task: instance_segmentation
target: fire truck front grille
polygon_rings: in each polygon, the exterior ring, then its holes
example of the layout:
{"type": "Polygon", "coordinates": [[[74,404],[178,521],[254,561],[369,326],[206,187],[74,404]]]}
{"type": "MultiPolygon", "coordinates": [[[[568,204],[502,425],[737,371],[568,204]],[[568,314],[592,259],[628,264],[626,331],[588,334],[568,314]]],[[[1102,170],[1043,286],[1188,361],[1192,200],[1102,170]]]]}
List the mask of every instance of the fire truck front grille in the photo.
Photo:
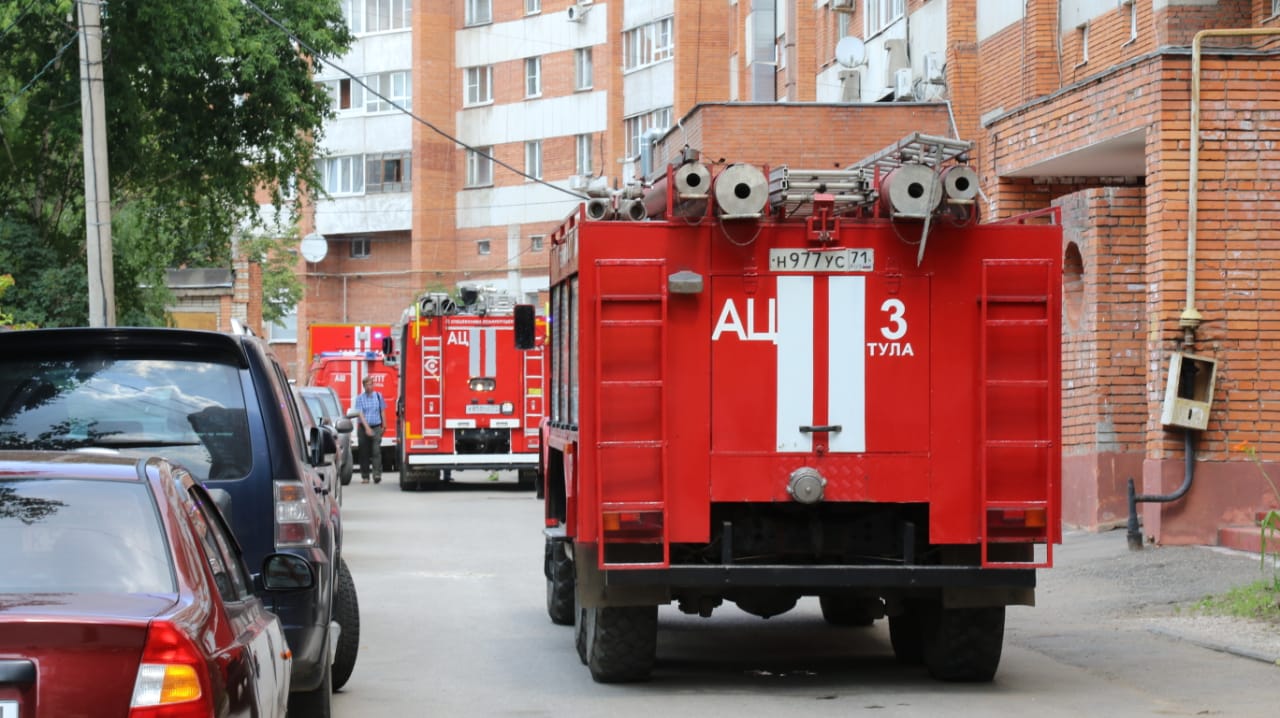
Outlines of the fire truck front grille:
{"type": "Polygon", "coordinates": [[[454,440],[456,454],[503,454],[510,453],[510,431],[506,429],[485,429],[456,429],[454,440]]]}

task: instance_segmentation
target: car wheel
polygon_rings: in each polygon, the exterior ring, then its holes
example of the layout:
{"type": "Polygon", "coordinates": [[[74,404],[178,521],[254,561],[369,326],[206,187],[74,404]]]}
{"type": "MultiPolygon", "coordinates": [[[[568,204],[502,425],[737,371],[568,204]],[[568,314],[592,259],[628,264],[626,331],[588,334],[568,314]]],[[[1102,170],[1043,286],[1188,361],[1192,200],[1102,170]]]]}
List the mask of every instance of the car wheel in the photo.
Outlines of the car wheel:
{"type": "Polygon", "coordinates": [[[288,704],[288,715],[305,716],[309,718],[332,718],[332,694],[333,690],[332,675],[332,665],[326,662],[323,678],[320,685],[314,690],[294,692],[290,693],[288,704]]]}
{"type": "Polygon", "coordinates": [[[339,690],[345,685],[352,674],[358,653],[360,624],[358,603],[355,585],[344,559],[339,559],[337,580],[333,611],[334,619],[341,627],[332,670],[333,691],[339,690]]]}

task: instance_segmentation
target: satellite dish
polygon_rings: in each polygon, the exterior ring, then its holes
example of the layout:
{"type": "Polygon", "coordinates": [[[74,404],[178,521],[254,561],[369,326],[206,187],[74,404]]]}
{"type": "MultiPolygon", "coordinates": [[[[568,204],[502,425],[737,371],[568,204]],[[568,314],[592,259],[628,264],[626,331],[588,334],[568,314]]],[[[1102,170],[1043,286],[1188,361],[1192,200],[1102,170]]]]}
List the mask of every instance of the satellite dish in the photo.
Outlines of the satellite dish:
{"type": "Polygon", "coordinates": [[[306,236],[301,242],[300,249],[302,255],[304,259],[310,262],[318,262],[323,260],[327,254],[327,241],[323,236],[318,233],[313,233],[306,236]]]}
{"type": "Polygon", "coordinates": [[[843,67],[852,68],[864,64],[866,60],[866,52],[865,43],[857,37],[847,36],[837,42],[835,50],[835,58],[843,67]]]}

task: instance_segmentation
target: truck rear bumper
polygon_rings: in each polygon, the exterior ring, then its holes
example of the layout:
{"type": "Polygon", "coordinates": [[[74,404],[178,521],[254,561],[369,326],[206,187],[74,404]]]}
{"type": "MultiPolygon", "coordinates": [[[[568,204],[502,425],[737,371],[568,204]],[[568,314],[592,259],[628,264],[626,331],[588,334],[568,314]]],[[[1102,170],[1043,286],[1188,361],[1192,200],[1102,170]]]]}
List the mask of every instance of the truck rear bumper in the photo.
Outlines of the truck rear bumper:
{"type": "Polygon", "coordinates": [[[517,468],[532,468],[538,465],[540,457],[536,452],[526,454],[408,454],[405,459],[410,466],[437,469],[494,469],[517,468]]]}
{"type": "Polygon", "coordinates": [[[736,565],[732,566],[673,566],[666,568],[627,570],[604,570],[604,586],[635,586],[660,585],[693,588],[758,587],[799,588],[996,588],[1023,589],[1036,587],[1035,569],[996,569],[973,566],[847,566],[736,565]]]}

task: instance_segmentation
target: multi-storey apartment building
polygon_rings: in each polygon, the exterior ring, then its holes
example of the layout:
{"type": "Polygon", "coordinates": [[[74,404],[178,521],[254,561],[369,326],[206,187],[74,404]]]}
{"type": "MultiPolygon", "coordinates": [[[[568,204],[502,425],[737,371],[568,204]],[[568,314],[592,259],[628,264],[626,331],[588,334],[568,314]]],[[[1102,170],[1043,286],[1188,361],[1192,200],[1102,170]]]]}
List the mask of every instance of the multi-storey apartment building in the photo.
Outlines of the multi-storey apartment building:
{"type": "MultiPolygon", "coordinates": [[[[534,300],[546,282],[546,236],[593,178],[613,189],[637,180],[649,141],[674,154],[687,140],[693,115],[714,102],[822,107],[823,117],[873,117],[877,105],[915,105],[945,112],[952,134],[977,143],[971,159],[980,174],[982,213],[989,219],[1057,205],[1065,223],[1064,507],[1067,523],[1098,528],[1126,523],[1128,479],[1140,495],[1175,495],[1187,480],[1193,484],[1177,501],[1139,503],[1146,536],[1159,541],[1213,543],[1276,502],[1241,447],[1257,452],[1264,470],[1277,469],[1280,338],[1276,214],[1280,80],[1275,69],[1278,0],[455,0],[437,4],[402,0],[346,0],[358,47],[337,64],[386,90],[391,103],[412,110],[412,118],[345,86],[336,68],[320,67],[316,79],[333,84],[339,116],[325,133],[327,197],[316,205],[316,229],[329,240],[327,257],[301,266],[308,293],[299,314],[300,337],[308,321],[392,321],[419,291],[482,282],[534,300]],[[1170,384],[1171,355],[1215,377],[1213,385],[1170,384]],[[1167,395],[1204,405],[1199,429],[1165,411],[1167,395]]],[[[809,126],[759,123],[733,127],[742,146],[816,135],[809,126]]],[[[836,146],[846,138],[817,130],[818,137],[836,146]]]]}

